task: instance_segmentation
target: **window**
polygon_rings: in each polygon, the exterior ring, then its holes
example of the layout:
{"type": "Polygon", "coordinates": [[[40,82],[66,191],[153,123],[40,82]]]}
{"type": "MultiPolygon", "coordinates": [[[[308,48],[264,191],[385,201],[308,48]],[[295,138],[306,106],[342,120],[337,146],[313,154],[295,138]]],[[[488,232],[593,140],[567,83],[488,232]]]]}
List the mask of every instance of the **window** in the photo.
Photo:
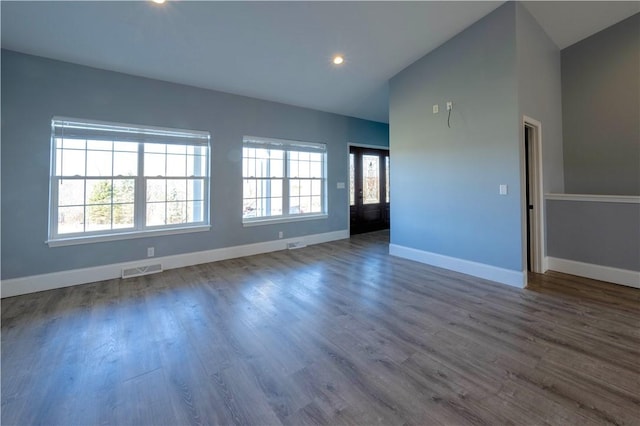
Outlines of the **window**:
{"type": "Polygon", "coordinates": [[[243,223],[260,222],[267,220],[288,220],[296,218],[326,216],[326,146],[322,144],[250,137],[244,137],[243,145],[243,223]]]}
{"type": "Polygon", "coordinates": [[[54,117],[52,121],[52,160],[50,183],[50,244],[62,241],[73,242],[95,241],[105,237],[112,239],[143,235],[158,231],[176,230],[189,231],[209,225],[209,133],[195,131],[149,127],[54,117]]]}

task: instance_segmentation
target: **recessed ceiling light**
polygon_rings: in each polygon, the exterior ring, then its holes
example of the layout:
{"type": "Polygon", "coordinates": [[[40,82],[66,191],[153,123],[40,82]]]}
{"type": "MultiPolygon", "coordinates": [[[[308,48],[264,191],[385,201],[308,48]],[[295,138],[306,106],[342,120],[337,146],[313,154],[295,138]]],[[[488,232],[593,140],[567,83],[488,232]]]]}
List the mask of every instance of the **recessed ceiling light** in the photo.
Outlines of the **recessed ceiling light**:
{"type": "Polygon", "coordinates": [[[344,61],[344,60],[343,56],[339,55],[335,55],[332,61],[335,65],[339,65],[343,63],[344,61]]]}
{"type": "Polygon", "coordinates": [[[152,0],[154,3],[161,4],[165,3],[166,0],[152,0]]]}

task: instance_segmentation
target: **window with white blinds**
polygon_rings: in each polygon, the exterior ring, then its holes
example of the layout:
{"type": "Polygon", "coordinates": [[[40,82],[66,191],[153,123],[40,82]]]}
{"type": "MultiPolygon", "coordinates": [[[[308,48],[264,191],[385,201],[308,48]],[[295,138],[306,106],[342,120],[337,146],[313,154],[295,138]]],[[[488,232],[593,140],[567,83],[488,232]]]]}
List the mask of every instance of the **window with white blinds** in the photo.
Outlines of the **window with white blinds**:
{"type": "Polygon", "coordinates": [[[146,235],[155,231],[188,230],[209,225],[209,176],[210,134],[206,132],[55,117],[51,122],[52,134],[50,187],[50,211],[49,242],[97,240],[101,237],[146,235]]]}
{"type": "Polygon", "coordinates": [[[253,137],[243,137],[243,210],[242,215],[244,224],[273,220],[283,220],[322,216],[326,215],[326,144],[253,137]]]}

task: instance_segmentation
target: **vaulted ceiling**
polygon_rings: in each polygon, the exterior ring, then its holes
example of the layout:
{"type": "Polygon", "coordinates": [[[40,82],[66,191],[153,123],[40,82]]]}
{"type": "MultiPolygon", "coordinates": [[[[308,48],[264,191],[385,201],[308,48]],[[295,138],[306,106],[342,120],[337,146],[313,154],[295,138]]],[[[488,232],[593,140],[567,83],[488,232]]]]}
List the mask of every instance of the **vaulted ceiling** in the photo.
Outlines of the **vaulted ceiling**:
{"type": "MultiPolygon", "coordinates": [[[[388,122],[388,79],[501,5],[502,1],[360,2],[195,2],[170,0],[161,5],[148,1],[33,2],[29,1],[1,1],[2,24],[1,33],[3,48],[99,68],[238,94],[383,122],[388,122]],[[330,63],[334,54],[343,54],[346,62],[339,67],[330,63]]],[[[640,2],[525,2],[526,6],[558,46],[563,48],[640,11],[640,2]]]]}

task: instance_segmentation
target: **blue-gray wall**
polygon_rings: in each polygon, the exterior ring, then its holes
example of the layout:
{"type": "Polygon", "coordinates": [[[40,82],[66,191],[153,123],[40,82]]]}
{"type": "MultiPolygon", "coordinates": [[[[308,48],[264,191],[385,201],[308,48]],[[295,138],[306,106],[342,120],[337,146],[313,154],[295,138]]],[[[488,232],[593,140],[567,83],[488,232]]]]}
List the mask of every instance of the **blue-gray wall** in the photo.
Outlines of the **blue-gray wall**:
{"type": "MultiPolygon", "coordinates": [[[[564,191],[562,119],[562,100],[561,63],[560,50],[544,31],[525,7],[517,3],[516,25],[517,41],[518,85],[518,96],[520,116],[525,115],[540,122],[541,126],[543,182],[542,193],[560,193],[564,191]]],[[[521,126],[520,136],[520,146],[524,149],[524,130],[521,126]]]]}
{"type": "Polygon", "coordinates": [[[547,203],[549,255],[555,258],[571,260],[589,264],[599,265],[640,272],[640,204],[584,201],[548,200],[547,203]]]}
{"type": "Polygon", "coordinates": [[[146,248],[154,245],[156,256],[179,254],[277,239],[278,231],[284,231],[285,238],[348,229],[348,194],[346,189],[336,189],[336,182],[348,182],[347,143],[388,146],[388,125],[265,101],[80,66],[2,50],[2,148],[2,278],[5,279],[135,260],[146,257],[146,248]],[[50,121],[53,115],[210,131],[212,135],[212,177],[211,194],[212,230],[208,232],[51,248],[47,247],[48,189],[50,149],[50,121]],[[251,135],[326,143],[328,147],[328,219],[243,228],[241,221],[241,148],[243,135],[251,135]]]}
{"type": "Polygon", "coordinates": [[[390,145],[393,169],[391,176],[393,199],[391,206],[391,244],[522,272],[523,268],[521,215],[520,134],[516,48],[516,5],[510,1],[398,74],[390,82],[390,145]],[[446,101],[453,101],[451,128],[447,128],[446,101]],[[510,192],[505,197],[498,194],[499,184],[507,184],[510,192]],[[432,104],[440,104],[440,114],[432,114],[432,104]]]}
{"type": "Polygon", "coordinates": [[[565,189],[567,193],[614,195],[640,195],[640,13],[567,48],[562,51],[562,77],[565,189]]]}

